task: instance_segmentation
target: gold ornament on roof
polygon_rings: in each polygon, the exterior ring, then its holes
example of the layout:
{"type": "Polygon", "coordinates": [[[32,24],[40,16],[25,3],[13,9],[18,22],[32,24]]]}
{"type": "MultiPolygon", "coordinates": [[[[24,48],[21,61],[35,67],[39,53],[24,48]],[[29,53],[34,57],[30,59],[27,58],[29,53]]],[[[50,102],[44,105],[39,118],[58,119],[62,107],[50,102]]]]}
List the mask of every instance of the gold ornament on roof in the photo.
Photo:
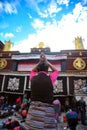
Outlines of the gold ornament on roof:
{"type": "Polygon", "coordinates": [[[83,42],[83,41],[82,37],[78,37],[78,35],[76,39],[75,37],[75,49],[77,50],[84,49],[83,42]]]}
{"type": "Polygon", "coordinates": [[[38,45],[34,48],[47,48],[48,46],[43,43],[45,42],[42,42],[38,43],[38,45]]]}
{"type": "Polygon", "coordinates": [[[9,41],[5,41],[5,45],[3,51],[11,51],[12,45],[12,43],[9,39],[9,41]]]}
{"type": "Polygon", "coordinates": [[[39,48],[44,48],[44,44],[45,43],[41,42],[38,44],[39,48]]]}

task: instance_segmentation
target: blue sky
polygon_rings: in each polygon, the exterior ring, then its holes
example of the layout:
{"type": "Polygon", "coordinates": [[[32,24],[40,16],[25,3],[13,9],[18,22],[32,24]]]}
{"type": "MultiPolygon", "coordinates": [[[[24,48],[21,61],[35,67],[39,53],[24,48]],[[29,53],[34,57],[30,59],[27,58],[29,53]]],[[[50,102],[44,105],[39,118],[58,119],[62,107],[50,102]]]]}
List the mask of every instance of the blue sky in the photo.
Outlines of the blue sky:
{"type": "Polygon", "coordinates": [[[69,49],[75,49],[75,45],[74,43],[75,37],[80,36],[82,37],[84,45],[84,48],[87,49],[87,0],[0,0],[0,39],[3,43],[7,40],[12,40],[13,44],[12,50],[23,52],[30,52],[30,48],[35,47],[37,46],[39,42],[44,42],[45,46],[49,46],[50,47],[52,52],[57,51],[69,49]]]}

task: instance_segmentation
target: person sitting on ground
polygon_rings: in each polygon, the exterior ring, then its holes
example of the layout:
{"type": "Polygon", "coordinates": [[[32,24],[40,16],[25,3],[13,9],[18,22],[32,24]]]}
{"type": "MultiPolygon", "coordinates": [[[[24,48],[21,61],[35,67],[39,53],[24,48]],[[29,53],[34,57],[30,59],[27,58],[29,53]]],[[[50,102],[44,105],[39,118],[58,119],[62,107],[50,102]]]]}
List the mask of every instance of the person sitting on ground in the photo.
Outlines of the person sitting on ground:
{"type": "Polygon", "coordinates": [[[11,122],[11,129],[14,130],[14,128],[19,128],[17,130],[21,129],[20,128],[20,125],[18,119],[17,118],[13,118],[11,122]]]}
{"type": "Polygon", "coordinates": [[[9,130],[14,130],[14,128],[19,128],[16,130],[20,130],[20,125],[17,118],[13,118],[13,120],[10,116],[8,119],[3,122],[3,124],[2,128],[11,129],[9,130]]]}
{"type": "Polygon", "coordinates": [[[11,128],[11,124],[12,118],[10,117],[8,117],[8,119],[3,121],[2,124],[3,124],[2,128],[12,129],[11,128]]]}

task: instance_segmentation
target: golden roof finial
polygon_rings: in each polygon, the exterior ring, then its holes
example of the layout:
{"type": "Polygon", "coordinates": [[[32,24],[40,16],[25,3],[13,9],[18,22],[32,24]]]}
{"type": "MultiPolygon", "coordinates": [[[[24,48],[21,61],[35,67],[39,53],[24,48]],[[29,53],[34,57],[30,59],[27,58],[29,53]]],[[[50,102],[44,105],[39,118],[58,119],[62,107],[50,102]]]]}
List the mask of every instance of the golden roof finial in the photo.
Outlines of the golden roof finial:
{"type": "Polygon", "coordinates": [[[47,45],[45,45],[44,42],[39,42],[37,46],[34,48],[45,48],[49,46],[47,45]]]}
{"type": "Polygon", "coordinates": [[[5,45],[3,49],[3,51],[11,51],[12,46],[12,42],[9,40],[10,41],[5,41],[5,45]]]}
{"type": "Polygon", "coordinates": [[[83,41],[82,37],[78,37],[78,35],[76,39],[75,37],[75,49],[77,50],[84,49],[83,42],[83,41]]]}
{"type": "Polygon", "coordinates": [[[45,43],[41,42],[38,44],[39,48],[44,48],[44,44],[45,43]]]}

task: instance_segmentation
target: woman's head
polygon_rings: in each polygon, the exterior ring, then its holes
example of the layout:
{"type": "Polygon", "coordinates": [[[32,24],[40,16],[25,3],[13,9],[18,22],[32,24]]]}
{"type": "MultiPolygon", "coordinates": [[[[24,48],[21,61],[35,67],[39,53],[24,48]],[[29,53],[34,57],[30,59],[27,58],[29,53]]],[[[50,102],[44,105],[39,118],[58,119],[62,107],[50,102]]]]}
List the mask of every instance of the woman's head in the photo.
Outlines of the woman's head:
{"type": "Polygon", "coordinates": [[[43,53],[41,53],[40,57],[40,61],[41,61],[45,62],[46,60],[45,54],[43,53]]]}
{"type": "Polygon", "coordinates": [[[37,71],[39,72],[40,71],[44,71],[48,72],[48,67],[49,67],[47,63],[43,61],[40,61],[37,67],[37,71]]]}

